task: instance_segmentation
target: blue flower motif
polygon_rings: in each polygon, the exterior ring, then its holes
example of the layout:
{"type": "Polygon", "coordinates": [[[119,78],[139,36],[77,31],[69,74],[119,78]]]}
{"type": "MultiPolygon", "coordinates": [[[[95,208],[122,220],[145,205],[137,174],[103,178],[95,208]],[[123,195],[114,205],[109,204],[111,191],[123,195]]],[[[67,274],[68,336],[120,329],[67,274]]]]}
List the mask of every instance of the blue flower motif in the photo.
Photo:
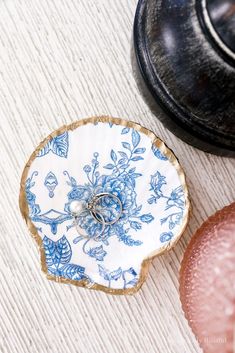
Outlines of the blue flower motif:
{"type": "Polygon", "coordinates": [[[138,230],[142,229],[142,224],[139,222],[135,221],[131,221],[130,223],[130,227],[135,230],[137,231],[138,230]]]}
{"type": "Polygon", "coordinates": [[[129,133],[130,129],[131,128],[126,127],[124,128],[123,128],[121,133],[122,135],[125,134],[129,133]]]}
{"type": "Polygon", "coordinates": [[[150,191],[154,191],[154,195],[152,194],[148,201],[149,204],[157,203],[157,200],[163,197],[162,189],[163,185],[166,185],[166,177],[162,175],[161,175],[159,171],[158,171],[153,175],[151,176],[150,185],[150,191]]]}
{"type": "Polygon", "coordinates": [[[123,282],[123,288],[126,289],[132,287],[133,287],[137,284],[138,280],[138,276],[136,271],[132,267],[128,268],[130,269],[124,270],[120,267],[117,269],[112,271],[108,270],[99,264],[98,267],[100,276],[104,278],[108,283],[108,287],[111,287],[111,282],[114,281],[122,280],[123,282]]]}
{"type": "Polygon", "coordinates": [[[183,211],[179,211],[181,212],[171,214],[169,224],[169,228],[170,230],[174,229],[175,226],[180,224],[183,216],[183,211]]]}
{"type": "Polygon", "coordinates": [[[145,223],[149,223],[153,221],[154,217],[149,213],[150,214],[145,214],[140,216],[140,220],[145,223]]]}
{"type": "Polygon", "coordinates": [[[184,198],[183,200],[184,194],[183,188],[184,187],[180,186],[178,187],[172,191],[170,196],[167,201],[167,205],[166,209],[168,209],[175,206],[175,207],[182,208],[184,207],[184,198]]]}
{"type": "Polygon", "coordinates": [[[173,233],[171,232],[165,232],[160,235],[160,240],[162,243],[167,242],[169,242],[173,237],[173,233]]]}
{"type": "Polygon", "coordinates": [[[102,261],[104,260],[104,256],[108,253],[105,251],[104,252],[103,245],[100,245],[100,246],[92,248],[90,248],[87,252],[87,253],[89,256],[94,258],[98,261],[102,261]]]}
{"type": "Polygon", "coordinates": [[[100,265],[98,265],[99,271],[100,276],[103,277],[107,282],[108,280],[108,287],[112,286],[111,285],[111,281],[117,281],[122,275],[122,270],[120,266],[117,270],[111,271],[107,270],[107,269],[100,265]]]}
{"type": "MultiPolygon", "coordinates": [[[[161,226],[168,221],[169,230],[173,230],[177,225],[180,225],[183,217],[183,211],[185,203],[183,190],[182,186],[180,186],[171,191],[170,196],[166,196],[162,190],[162,189],[166,184],[166,177],[162,175],[158,171],[153,175],[151,176],[150,183],[150,189],[153,193],[148,200],[149,204],[157,203],[159,199],[166,199],[166,204],[165,211],[173,208],[177,210],[160,219],[161,226]]],[[[171,232],[166,234],[172,234],[171,232]]],[[[166,233],[163,233],[165,237],[166,233]]]]}
{"type": "MultiPolygon", "coordinates": [[[[110,162],[102,167],[110,173],[104,174],[100,174],[99,156],[98,152],[95,152],[90,165],[85,165],[83,169],[87,177],[87,183],[83,185],[79,185],[74,178],[69,175],[68,170],[63,173],[70,179],[66,182],[72,189],[68,194],[68,203],[64,206],[67,213],[69,209],[69,204],[71,200],[76,200],[88,202],[92,199],[95,194],[102,193],[108,193],[117,196],[121,202],[122,206],[122,214],[118,222],[112,225],[106,225],[104,232],[99,240],[107,246],[109,245],[108,239],[114,235],[127,246],[138,246],[142,244],[142,241],[133,239],[129,233],[131,229],[136,232],[141,229],[143,223],[149,224],[154,218],[150,213],[146,214],[141,214],[142,206],[137,206],[137,195],[135,189],[136,183],[136,179],[143,175],[136,172],[136,168],[131,165],[143,159],[142,155],[145,153],[146,149],[140,146],[140,135],[135,129],[122,129],[122,134],[131,134],[131,143],[123,140],[122,144],[123,150],[115,151],[111,148],[110,155],[110,162]]],[[[85,230],[89,238],[94,238],[100,232],[102,225],[99,223],[88,212],[78,216],[78,225],[85,230]]],[[[103,210],[102,214],[106,221],[115,219],[120,210],[120,206],[114,199],[106,197],[102,199],[100,206],[103,210]]],[[[83,247],[83,252],[92,257],[101,262],[107,253],[102,251],[100,255],[96,248],[87,249],[83,247]]],[[[78,237],[75,242],[82,241],[82,239],[78,237]]],[[[165,181],[161,181],[163,185],[165,181]]]]}

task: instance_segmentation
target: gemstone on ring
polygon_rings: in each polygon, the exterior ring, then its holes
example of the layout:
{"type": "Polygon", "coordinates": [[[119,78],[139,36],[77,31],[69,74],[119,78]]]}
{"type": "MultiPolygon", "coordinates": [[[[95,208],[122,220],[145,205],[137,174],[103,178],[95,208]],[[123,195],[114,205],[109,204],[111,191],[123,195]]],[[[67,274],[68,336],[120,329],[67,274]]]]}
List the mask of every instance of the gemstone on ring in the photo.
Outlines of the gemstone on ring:
{"type": "Polygon", "coordinates": [[[75,217],[82,213],[84,210],[85,212],[85,207],[84,203],[81,203],[83,202],[77,200],[73,200],[73,202],[72,200],[69,206],[69,209],[72,215],[75,217]]]}

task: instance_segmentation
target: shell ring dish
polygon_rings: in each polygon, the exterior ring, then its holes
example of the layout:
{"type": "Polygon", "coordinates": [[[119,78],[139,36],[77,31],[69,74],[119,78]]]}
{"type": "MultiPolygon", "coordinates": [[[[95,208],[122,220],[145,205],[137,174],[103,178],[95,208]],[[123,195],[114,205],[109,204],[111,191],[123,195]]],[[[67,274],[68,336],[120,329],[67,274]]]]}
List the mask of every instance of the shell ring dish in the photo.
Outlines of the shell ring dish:
{"type": "Polygon", "coordinates": [[[177,243],[184,231],[188,222],[190,206],[188,191],[183,170],[173,152],[151,131],[134,122],[105,116],[79,120],[69,125],[64,126],[53,132],[39,144],[28,160],[22,174],[19,200],[21,213],[32,235],[39,247],[42,269],[48,279],[115,294],[132,294],[138,291],[146,279],[149,266],[153,258],[169,250],[177,243]]]}

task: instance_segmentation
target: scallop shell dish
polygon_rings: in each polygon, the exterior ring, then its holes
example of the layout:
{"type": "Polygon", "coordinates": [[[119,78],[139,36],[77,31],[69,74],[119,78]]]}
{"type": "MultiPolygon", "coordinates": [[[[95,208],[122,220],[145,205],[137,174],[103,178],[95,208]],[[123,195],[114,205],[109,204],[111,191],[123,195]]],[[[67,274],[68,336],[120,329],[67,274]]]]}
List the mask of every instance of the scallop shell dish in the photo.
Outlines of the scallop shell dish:
{"type": "Polygon", "coordinates": [[[64,126],[50,134],[35,150],[26,165],[21,179],[20,206],[22,214],[33,237],[39,246],[42,268],[48,279],[103,291],[114,294],[131,294],[136,292],[146,279],[150,262],[156,256],[172,248],[182,234],[188,221],[189,207],[188,192],[183,171],[172,151],[152,132],[133,122],[109,117],[95,117],[77,121],[70,125],[64,126]]]}

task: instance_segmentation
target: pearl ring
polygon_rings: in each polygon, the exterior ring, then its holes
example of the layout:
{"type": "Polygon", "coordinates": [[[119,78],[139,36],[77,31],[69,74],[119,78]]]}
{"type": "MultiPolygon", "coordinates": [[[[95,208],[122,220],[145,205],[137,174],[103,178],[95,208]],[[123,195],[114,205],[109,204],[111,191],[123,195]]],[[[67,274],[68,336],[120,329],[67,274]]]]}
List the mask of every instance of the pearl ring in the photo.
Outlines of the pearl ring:
{"type": "Polygon", "coordinates": [[[70,212],[75,219],[75,225],[78,232],[80,234],[84,237],[88,237],[87,235],[81,234],[80,229],[79,231],[77,220],[80,215],[89,211],[92,216],[98,223],[102,224],[101,230],[93,237],[95,240],[99,240],[104,231],[106,225],[111,225],[117,222],[120,218],[123,212],[123,209],[121,201],[118,196],[110,193],[100,193],[95,195],[94,195],[92,199],[87,203],[78,200],[74,200],[70,202],[69,208],[70,212]],[[109,198],[118,205],[119,209],[114,219],[110,220],[105,220],[104,216],[102,215],[102,211],[107,211],[109,208],[98,206],[99,202],[106,198],[109,198]]]}

